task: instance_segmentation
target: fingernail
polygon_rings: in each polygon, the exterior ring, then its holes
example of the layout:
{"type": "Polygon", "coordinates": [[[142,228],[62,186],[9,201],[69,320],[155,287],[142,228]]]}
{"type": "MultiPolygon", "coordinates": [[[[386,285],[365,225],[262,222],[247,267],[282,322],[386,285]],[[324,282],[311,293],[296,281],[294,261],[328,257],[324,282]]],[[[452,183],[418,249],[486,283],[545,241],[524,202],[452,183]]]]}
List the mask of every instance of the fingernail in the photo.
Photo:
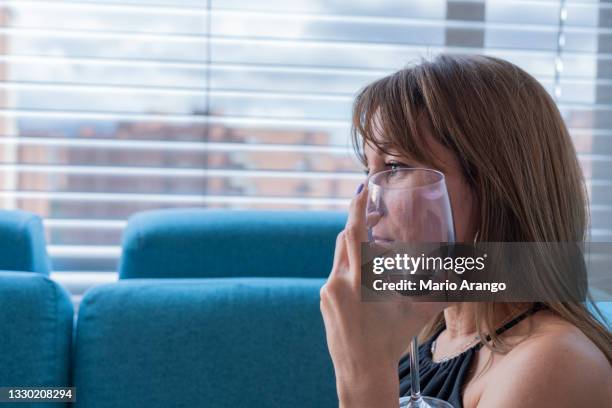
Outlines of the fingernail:
{"type": "Polygon", "coordinates": [[[364,183],[361,183],[358,187],[356,192],[355,195],[359,195],[360,194],[364,187],[364,183]]]}

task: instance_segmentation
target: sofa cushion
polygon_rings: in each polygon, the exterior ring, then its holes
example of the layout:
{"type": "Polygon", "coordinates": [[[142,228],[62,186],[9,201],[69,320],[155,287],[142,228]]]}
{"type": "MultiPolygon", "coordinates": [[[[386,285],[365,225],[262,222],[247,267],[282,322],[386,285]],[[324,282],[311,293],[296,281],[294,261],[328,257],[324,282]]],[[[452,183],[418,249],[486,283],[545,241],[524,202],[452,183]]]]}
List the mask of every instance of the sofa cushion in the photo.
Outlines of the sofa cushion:
{"type": "Polygon", "coordinates": [[[331,268],[336,236],[344,226],[346,215],[340,212],[306,211],[246,211],[187,209],[146,211],[136,215],[130,219],[124,235],[120,278],[215,277],[327,277],[331,268]]]}
{"type": "MultiPolygon", "coordinates": [[[[45,276],[37,273],[9,272],[1,271],[0,276],[0,327],[2,328],[0,338],[0,386],[34,387],[45,386],[69,386],[70,351],[72,336],[73,310],[69,296],[63,288],[45,276]]],[[[15,406],[35,406],[24,404],[15,404],[15,406]]]]}
{"type": "Polygon", "coordinates": [[[50,271],[50,262],[46,251],[46,247],[43,224],[40,217],[34,214],[22,211],[14,211],[0,210],[0,241],[2,244],[0,247],[0,270],[23,271],[44,273],[48,275],[50,271]]]}
{"type": "Polygon", "coordinates": [[[268,407],[337,407],[333,369],[326,345],[325,336],[319,305],[319,290],[324,280],[316,279],[282,279],[243,278],[239,279],[197,279],[127,280],[94,288],[87,293],[81,303],[76,335],[75,382],[78,392],[77,407],[99,408],[124,406],[134,408],[198,407],[233,408],[244,406],[268,407]]]}

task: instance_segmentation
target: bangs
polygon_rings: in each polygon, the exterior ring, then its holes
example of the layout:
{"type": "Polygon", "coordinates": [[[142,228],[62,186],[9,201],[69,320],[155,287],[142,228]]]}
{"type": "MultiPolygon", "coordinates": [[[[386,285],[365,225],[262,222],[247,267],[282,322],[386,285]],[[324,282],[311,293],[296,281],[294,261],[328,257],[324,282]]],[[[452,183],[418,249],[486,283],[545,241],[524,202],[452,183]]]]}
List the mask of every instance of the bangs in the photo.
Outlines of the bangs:
{"type": "Polygon", "coordinates": [[[374,82],[368,85],[360,91],[353,105],[351,133],[353,149],[362,164],[367,165],[367,160],[364,149],[367,144],[383,153],[396,156],[400,155],[425,165],[433,165],[435,160],[429,148],[429,142],[422,130],[424,126],[432,127],[430,117],[417,76],[416,68],[402,70],[374,82]]]}

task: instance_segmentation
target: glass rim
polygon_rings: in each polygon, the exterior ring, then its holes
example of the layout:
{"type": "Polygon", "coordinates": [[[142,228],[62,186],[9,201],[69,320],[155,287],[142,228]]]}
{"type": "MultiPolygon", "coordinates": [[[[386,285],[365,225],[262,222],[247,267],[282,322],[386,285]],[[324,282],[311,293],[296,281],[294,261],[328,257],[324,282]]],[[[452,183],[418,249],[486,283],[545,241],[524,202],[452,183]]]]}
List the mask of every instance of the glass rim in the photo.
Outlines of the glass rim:
{"type": "Polygon", "coordinates": [[[402,190],[413,190],[418,189],[425,188],[437,185],[441,183],[445,184],[446,177],[441,171],[433,169],[421,167],[407,167],[393,170],[385,170],[374,174],[368,177],[368,187],[374,187],[379,189],[390,190],[402,190]],[[434,174],[440,177],[438,180],[434,182],[419,186],[405,187],[388,187],[377,184],[375,184],[373,179],[378,176],[383,174],[401,171],[407,172],[416,171],[426,172],[434,174]]]}

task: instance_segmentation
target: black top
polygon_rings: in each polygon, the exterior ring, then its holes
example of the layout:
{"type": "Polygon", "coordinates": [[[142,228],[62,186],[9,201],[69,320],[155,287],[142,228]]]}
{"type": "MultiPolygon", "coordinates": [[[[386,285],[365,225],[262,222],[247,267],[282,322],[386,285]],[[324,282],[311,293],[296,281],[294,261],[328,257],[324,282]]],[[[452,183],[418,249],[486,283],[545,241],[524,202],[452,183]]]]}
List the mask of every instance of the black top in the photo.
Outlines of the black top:
{"type": "MultiPolygon", "coordinates": [[[[443,327],[426,342],[420,345],[418,350],[421,394],[442,399],[449,402],[456,408],[463,408],[462,399],[462,388],[466,377],[469,371],[472,359],[483,344],[479,342],[460,354],[447,360],[436,362],[432,360],[431,348],[433,343],[445,327],[443,327]]],[[[399,361],[400,396],[410,396],[411,387],[410,382],[410,359],[408,353],[399,361]]],[[[544,305],[537,302],[532,308],[521,314],[495,331],[498,335],[509,329],[527,317],[542,309],[544,305]]]]}

